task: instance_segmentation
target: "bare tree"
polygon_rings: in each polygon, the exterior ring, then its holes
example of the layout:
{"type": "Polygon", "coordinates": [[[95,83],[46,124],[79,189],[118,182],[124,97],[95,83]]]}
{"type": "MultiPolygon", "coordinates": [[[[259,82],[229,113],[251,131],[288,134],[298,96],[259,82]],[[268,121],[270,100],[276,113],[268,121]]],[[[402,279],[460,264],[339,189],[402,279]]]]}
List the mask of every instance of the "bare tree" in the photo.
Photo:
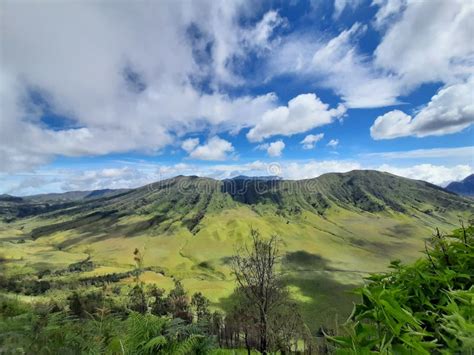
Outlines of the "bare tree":
{"type": "Polygon", "coordinates": [[[257,330],[258,334],[258,350],[264,355],[269,351],[271,316],[276,311],[279,306],[286,303],[289,299],[287,291],[282,284],[280,275],[277,273],[276,266],[279,258],[277,237],[273,236],[268,239],[261,238],[260,234],[257,230],[253,229],[251,231],[252,242],[250,246],[243,247],[233,259],[232,266],[235,277],[240,291],[246,299],[246,303],[254,305],[256,309],[257,330]]]}

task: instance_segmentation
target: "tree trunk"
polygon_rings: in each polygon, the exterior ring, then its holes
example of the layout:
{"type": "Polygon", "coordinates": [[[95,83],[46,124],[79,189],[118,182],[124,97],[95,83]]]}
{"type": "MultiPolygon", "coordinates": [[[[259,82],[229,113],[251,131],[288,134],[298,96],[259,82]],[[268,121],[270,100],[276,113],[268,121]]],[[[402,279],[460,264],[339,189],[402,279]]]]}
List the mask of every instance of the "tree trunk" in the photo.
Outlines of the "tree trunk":
{"type": "Polygon", "coordinates": [[[250,355],[251,355],[251,350],[248,337],[248,331],[245,331],[245,342],[247,350],[247,354],[250,355]]]}
{"type": "Polygon", "coordinates": [[[260,352],[265,355],[267,354],[268,347],[267,330],[267,322],[266,315],[262,310],[260,319],[261,317],[260,342],[260,352]]]}

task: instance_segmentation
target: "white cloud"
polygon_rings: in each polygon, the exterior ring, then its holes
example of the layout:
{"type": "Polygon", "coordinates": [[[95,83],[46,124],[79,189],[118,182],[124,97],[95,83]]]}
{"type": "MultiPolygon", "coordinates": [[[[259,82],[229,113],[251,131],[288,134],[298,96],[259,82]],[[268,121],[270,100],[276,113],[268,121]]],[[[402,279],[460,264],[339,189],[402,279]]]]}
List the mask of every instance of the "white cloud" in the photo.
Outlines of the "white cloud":
{"type": "Polygon", "coordinates": [[[248,51],[271,47],[270,40],[273,29],[284,21],[274,12],[265,15],[257,25],[243,28],[238,20],[253,15],[242,0],[227,4],[203,0],[198,3],[162,1],[150,3],[118,3],[111,7],[99,2],[74,2],[26,3],[6,0],[2,2],[2,50],[0,72],[0,94],[2,102],[0,121],[0,171],[27,170],[46,163],[56,155],[73,156],[97,155],[133,151],[153,153],[174,142],[179,136],[211,127],[215,133],[227,130],[235,131],[250,126],[265,112],[275,107],[276,97],[273,93],[256,97],[230,97],[220,90],[220,82],[237,84],[241,79],[234,73],[233,58],[243,56],[248,51]],[[49,129],[40,119],[44,112],[44,107],[27,105],[32,90],[48,101],[48,112],[68,117],[73,124],[60,130],[49,129]],[[202,93],[195,82],[211,79],[212,93],[202,93]],[[197,28],[198,36],[189,35],[191,28],[197,28]],[[203,51],[207,44],[213,44],[210,53],[203,51]],[[204,62],[196,53],[209,56],[204,62]]]}
{"type": "Polygon", "coordinates": [[[124,167],[120,168],[109,168],[98,170],[87,170],[68,175],[66,180],[62,182],[61,187],[63,191],[91,190],[104,189],[110,189],[123,188],[138,187],[146,184],[150,182],[150,177],[141,173],[139,170],[128,167],[124,167]]]}
{"type": "Polygon", "coordinates": [[[474,77],[466,82],[445,87],[432,97],[431,101],[413,117],[398,110],[391,111],[377,118],[370,129],[371,135],[374,139],[390,139],[399,137],[410,136],[423,137],[433,135],[442,135],[459,132],[468,127],[474,122],[474,77]]]}
{"type": "Polygon", "coordinates": [[[323,174],[337,172],[341,173],[363,168],[359,163],[354,161],[334,160],[330,160],[320,161],[313,160],[306,162],[290,162],[282,165],[282,174],[285,178],[298,180],[299,179],[307,179],[317,177],[323,174]]]}
{"type": "Polygon", "coordinates": [[[267,150],[268,155],[272,157],[280,157],[284,148],[285,148],[285,143],[281,140],[280,140],[270,143],[269,144],[267,150]]]}
{"type": "Polygon", "coordinates": [[[306,136],[306,137],[299,143],[303,145],[303,149],[312,149],[314,148],[316,143],[321,140],[324,136],[324,133],[320,133],[315,135],[311,134],[306,136]]]}
{"type": "Polygon", "coordinates": [[[224,160],[228,158],[228,153],[232,153],[234,150],[234,148],[230,142],[215,136],[208,140],[206,144],[202,145],[196,145],[194,149],[189,152],[189,157],[200,160],[224,160]]]}
{"type": "Polygon", "coordinates": [[[281,26],[286,25],[286,20],[279,15],[277,11],[271,10],[266,13],[263,17],[261,21],[256,24],[254,28],[246,31],[243,36],[248,45],[257,49],[263,49],[261,50],[270,49],[272,46],[271,37],[275,29],[281,26]]]}
{"type": "Polygon", "coordinates": [[[412,117],[399,110],[393,110],[381,116],[377,117],[373,125],[371,126],[370,131],[372,138],[377,139],[390,139],[409,135],[409,126],[411,122],[412,117]]]}
{"type": "Polygon", "coordinates": [[[301,94],[289,101],[287,106],[281,106],[264,113],[262,117],[257,123],[247,134],[247,138],[253,142],[257,142],[269,137],[276,135],[281,135],[290,136],[297,133],[305,132],[313,128],[331,123],[336,119],[344,114],[346,110],[344,106],[340,105],[335,109],[329,109],[329,105],[324,103],[314,94],[301,94]]]}
{"type": "Polygon", "coordinates": [[[255,149],[259,150],[266,151],[269,156],[273,157],[277,157],[281,156],[282,152],[285,147],[285,143],[281,140],[279,140],[274,142],[268,143],[259,144],[255,149]]]}
{"type": "Polygon", "coordinates": [[[342,13],[346,7],[357,8],[355,7],[359,6],[362,0],[334,0],[334,9],[333,18],[337,19],[342,13]]]}
{"type": "Polygon", "coordinates": [[[462,0],[453,0],[449,1],[407,1],[406,6],[396,1],[387,1],[391,8],[381,7],[382,14],[377,15],[381,22],[390,15],[404,9],[398,20],[391,23],[377,48],[375,52],[375,65],[391,71],[401,78],[405,86],[413,87],[425,82],[437,82],[452,83],[473,73],[474,55],[474,43],[471,38],[474,31],[474,2],[462,0]]]}
{"type": "Polygon", "coordinates": [[[375,26],[380,29],[388,24],[388,22],[401,13],[402,9],[406,6],[408,0],[373,0],[372,6],[378,6],[379,8],[375,16],[375,26]]]}
{"type": "Polygon", "coordinates": [[[209,1],[202,3],[195,3],[192,7],[197,16],[192,20],[199,25],[209,39],[207,43],[212,43],[212,66],[210,69],[212,74],[218,81],[232,85],[238,85],[243,83],[243,79],[234,73],[233,63],[245,57],[248,50],[259,52],[264,51],[272,47],[271,37],[274,29],[284,24],[285,20],[275,11],[271,10],[266,13],[259,22],[252,27],[239,27],[240,16],[245,16],[252,17],[254,14],[254,9],[249,1],[239,0],[230,4],[218,3],[214,1],[209,1]]]}
{"type": "Polygon", "coordinates": [[[422,180],[427,181],[440,186],[446,186],[449,182],[461,180],[474,172],[473,166],[465,165],[447,166],[443,165],[421,164],[408,167],[396,167],[385,164],[377,167],[377,170],[384,171],[397,175],[413,179],[422,180]]]}
{"type": "Polygon", "coordinates": [[[294,35],[287,38],[278,49],[269,61],[270,75],[275,75],[291,73],[301,77],[305,80],[311,80],[319,84],[332,89],[345,100],[345,105],[351,108],[380,107],[396,104],[401,90],[400,84],[396,77],[391,76],[373,66],[370,58],[361,54],[357,47],[357,41],[366,31],[367,27],[356,22],[351,28],[343,31],[336,36],[328,40],[322,35],[318,37],[313,37],[306,35],[294,35]]]}
{"type": "Polygon", "coordinates": [[[188,139],[184,140],[181,146],[182,149],[189,153],[195,149],[199,144],[199,138],[190,138],[188,139]]]}
{"type": "Polygon", "coordinates": [[[448,159],[470,159],[474,161],[474,146],[466,146],[468,147],[446,148],[416,149],[417,150],[401,151],[386,152],[368,153],[362,156],[372,158],[393,159],[431,159],[435,158],[448,159]]]}
{"type": "MultiPolygon", "coordinates": [[[[268,72],[269,77],[285,74],[292,74],[304,81],[326,86],[342,97],[347,107],[356,108],[382,107],[398,104],[400,96],[405,96],[424,83],[440,82],[449,85],[461,82],[474,72],[474,42],[472,41],[474,9],[474,2],[464,0],[438,1],[373,0],[372,5],[379,7],[374,20],[375,28],[380,30],[381,40],[373,54],[366,54],[359,49],[359,43],[368,26],[357,23],[332,38],[327,38],[326,34],[293,33],[282,40],[280,45],[269,59],[268,72]]],[[[334,13],[336,17],[348,6],[357,6],[358,1],[336,0],[334,13]]]]}
{"type": "Polygon", "coordinates": [[[335,148],[338,146],[339,142],[339,140],[337,139],[331,139],[327,144],[328,147],[335,148]]]}

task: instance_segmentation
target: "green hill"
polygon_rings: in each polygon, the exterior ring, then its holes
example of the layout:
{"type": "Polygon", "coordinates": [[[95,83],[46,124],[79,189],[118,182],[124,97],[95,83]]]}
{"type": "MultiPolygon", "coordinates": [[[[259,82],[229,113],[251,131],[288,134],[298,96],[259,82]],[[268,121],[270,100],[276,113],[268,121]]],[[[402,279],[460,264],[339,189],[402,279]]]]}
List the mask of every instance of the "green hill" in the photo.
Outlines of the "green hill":
{"type": "MultiPolygon", "coordinates": [[[[280,237],[284,271],[287,282],[295,297],[299,300],[310,325],[315,329],[320,324],[334,321],[336,312],[342,321],[352,309],[352,297],[344,292],[361,283],[363,276],[370,272],[383,271],[390,260],[398,258],[407,261],[417,258],[424,245],[424,238],[429,238],[436,226],[447,232],[458,226],[460,219],[468,220],[474,211],[473,201],[456,195],[434,185],[375,171],[354,171],[346,174],[326,174],[315,179],[297,181],[241,178],[221,181],[205,178],[180,176],[132,190],[97,198],[45,203],[26,199],[18,200],[0,199],[0,242],[3,261],[7,273],[29,278],[44,274],[43,280],[87,280],[113,274],[120,275],[116,281],[124,285],[131,280],[128,273],[133,269],[132,251],[137,248],[143,251],[146,269],[141,278],[146,282],[154,282],[165,288],[171,287],[174,278],[181,279],[185,287],[192,292],[198,290],[211,299],[215,307],[225,307],[229,304],[234,286],[228,263],[236,248],[247,241],[250,227],[257,228],[264,235],[276,234],[280,237]],[[71,266],[86,261],[90,267],[67,273],[71,266]]],[[[58,290],[52,289],[46,292],[54,294],[58,290]]]]}

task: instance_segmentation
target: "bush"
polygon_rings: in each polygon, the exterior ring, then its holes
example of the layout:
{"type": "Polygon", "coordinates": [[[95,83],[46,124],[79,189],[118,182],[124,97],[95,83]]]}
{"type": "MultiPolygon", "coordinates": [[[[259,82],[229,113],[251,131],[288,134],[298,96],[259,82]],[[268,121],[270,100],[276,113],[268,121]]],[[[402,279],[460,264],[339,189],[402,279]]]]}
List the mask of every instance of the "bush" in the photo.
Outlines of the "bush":
{"type": "Polygon", "coordinates": [[[451,353],[472,352],[474,348],[474,288],[473,284],[474,274],[474,226],[457,230],[450,235],[443,236],[438,231],[426,247],[426,256],[413,264],[404,266],[398,261],[392,262],[390,267],[393,271],[383,274],[376,274],[369,277],[369,283],[356,291],[362,298],[362,302],[356,305],[347,324],[348,336],[329,337],[337,346],[340,353],[353,352],[383,351],[406,353],[410,351],[422,354],[433,352],[451,353]]]}
{"type": "MultiPolygon", "coordinates": [[[[94,314],[100,309],[106,306],[106,300],[102,291],[94,291],[82,292],[74,291],[68,298],[69,306],[69,310],[71,314],[75,316],[80,318],[84,318],[89,317],[94,314]]],[[[107,306],[111,306],[108,303],[107,306]]]]}

